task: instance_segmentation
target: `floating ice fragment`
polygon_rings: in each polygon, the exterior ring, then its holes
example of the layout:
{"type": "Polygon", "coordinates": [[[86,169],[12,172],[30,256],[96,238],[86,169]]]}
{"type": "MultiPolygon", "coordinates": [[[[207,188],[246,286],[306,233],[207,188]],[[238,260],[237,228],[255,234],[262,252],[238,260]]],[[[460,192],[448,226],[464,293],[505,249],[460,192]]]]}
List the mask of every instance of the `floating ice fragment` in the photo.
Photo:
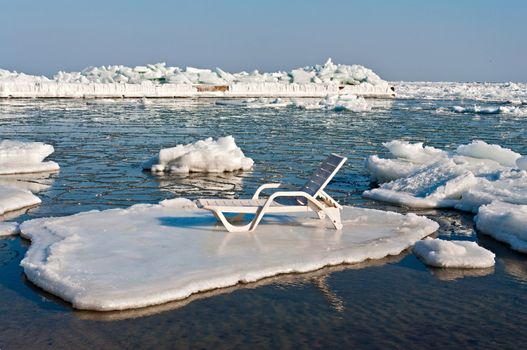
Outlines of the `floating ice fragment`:
{"type": "Polygon", "coordinates": [[[27,190],[17,188],[8,186],[0,186],[0,216],[8,212],[13,211],[35,205],[40,204],[41,200],[36,196],[27,190]]]}
{"type": "Polygon", "coordinates": [[[15,222],[0,222],[0,237],[5,236],[16,235],[20,233],[19,226],[19,224],[15,222]]]}
{"type": "Polygon", "coordinates": [[[39,142],[25,142],[9,140],[2,140],[0,143],[0,175],[39,172],[55,171],[59,169],[59,167],[57,163],[51,161],[43,162],[45,158],[54,152],[53,146],[39,142]]]}
{"type": "Polygon", "coordinates": [[[193,172],[213,173],[228,172],[238,170],[250,170],[254,163],[252,159],[245,156],[242,151],[236,144],[233,136],[226,136],[218,139],[217,141],[209,138],[185,145],[178,145],[175,147],[163,149],[159,152],[159,155],[144,163],[142,168],[156,172],[188,173],[193,172]]]}
{"type": "Polygon", "coordinates": [[[479,209],[478,214],[475,218],[476,226],[480,231],[491,236],[497,240],[507,243],[515,250],[525,253],[527,253],[527,205],[521,205],[506,203],[499,201],[495,201],[487,205],[481,206],[479,209]]]}
{"type": "Polygon", "coordinates": [[[494,266],[494,262],[495,254],[484,248],[479,246],[476,242],[466,241],[448,241],[440,239],[433,239],[428,237],[423,240],[416,242],[413,248],[413,252],[428,265],[437,267],[456,268],[485,268],[494,266]]]}

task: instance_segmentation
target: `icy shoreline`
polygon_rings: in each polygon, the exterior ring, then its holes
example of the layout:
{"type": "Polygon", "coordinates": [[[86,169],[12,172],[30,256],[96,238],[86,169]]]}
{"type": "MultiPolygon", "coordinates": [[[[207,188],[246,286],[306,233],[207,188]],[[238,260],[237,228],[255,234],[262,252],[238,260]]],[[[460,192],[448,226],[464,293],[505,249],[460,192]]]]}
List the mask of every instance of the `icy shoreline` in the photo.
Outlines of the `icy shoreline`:
{"type": "Polygon", "coordinates": [[[0,98],[165,98],[206,97],[242,98],[257,97],[323,97],[330,95],[352,94],[357,96],[387,98],[394,97],[394,92],[391,86],[371,70],[359,65],[348,65],[334,64],[330,59],[323,65],[308,66],[287,72],[261,73],[257,71],[250,72],[228,73],[218,68],[214,70],[189,67],[183,69],[167,66],[163,63],[135,67],[117,66],[90,67],[80,72],[60,72],[51,79],[43,76],[34,76],[0,69],[0,98]]]}

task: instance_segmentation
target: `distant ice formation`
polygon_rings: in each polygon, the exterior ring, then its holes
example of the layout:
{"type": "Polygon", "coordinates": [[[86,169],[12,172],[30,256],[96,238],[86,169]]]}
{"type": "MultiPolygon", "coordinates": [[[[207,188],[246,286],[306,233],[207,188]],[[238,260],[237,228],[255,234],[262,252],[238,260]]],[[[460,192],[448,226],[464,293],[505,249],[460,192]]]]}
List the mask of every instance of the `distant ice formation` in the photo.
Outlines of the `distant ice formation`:
{"type": "Polygon", "coordinates": [[[128,67],[120,65],[114,66],[89,67],[80,72],[59,72],[52,79],[42,76],[34,76],[0,69],[0,97],[176,97],[199,96],[225,96],[232,97],[241,96],[322,97],[329,94],[348,94],[390,97],[394,95],[388,83],[371,70],[360,65],[350,65],[334,64],[329,58],[324,65],[317,65],[300,68],[287,72],[261,73],[257,70],[250,72],[229,73],[217,68],[213,70],[188,67],[184,69],[168,66],[164,63],[152,64],[144,66],[128,67]]]}
{"type": "Polygon", "coordinates": [[[448,241],[440,239],[433,239],[428,237],[423,240],[416,242],[413,248],[413,252],[428,265],[437,267],[454,268],[486,268],[494,266],[495,262],[495,254],[488,250],[479,246],[476,242],[466,241],[448,241]]]}
{"type": "Polygon", "coordinates": [[[238,170],[250,170],[254,163],[252,159],[245,156],[242,151],[236,144],[232,136],[221,137],[216,140],[209,138],[185,145],[180,144],[175,147],[160,150],[159,154],[143,164],[143,169],[155,172],[188,173],[192,172],[215,173],[228,172],[238,170]]]}
{"type": "MultiPolygon", "coordinates": [[[[365,197],[413,208],[453,208],[478,213],[482,210],[490,215],[490,210],[505,209],[505,205],[491,205],[496,202],[504,202],[509,204],[506,209],[511,215],[504,215],[500,219],[504,228],[507,221],[511,228],[520,228],[514,224],[516,215],[522,213],[527,202],[527,171],[523,170],[525,158],[513,151],[497,145],[490,145],[482,141],[474,141],[470,144],[459,146],[454,152],[447,152],[430,147],[424,147],[422,143],[412,143],[396,140],[384,144],[390,151],[392,158],[381,158],[375,155],[367,159],[367,167],[372,177],[381,183],[380,187],[364,192],[365,197]],[[482,209],[487,203],[492,206],[482,209]]],[[[499,226],[487,224],[482,231],[486,233],[499,228],[499,226]]],[[[514,233],[517,239],[524,241],[527,237],[519,231],[514,233]]],[[[488,215],[479,220],[490,220],[488,215]]]]}
{"type": "Polygon", "coordinates": [[[362,112],[367,112],[372,110],[372,106],[365,98],[358,96],[349,94],[347,95],[328,95],[322,99],[299,99],[265,98],[253,98],[242,100],[220,100],[216,101],[216,105],[243,107],[250,109],[269,108],[281,108],[292,107],[307,110],[324,110],[339,111],[362,112]]]}
{"type": "Polygon", "coordinates": [[[149,306],[185,298],[195,293],[257,280],[285,273],[300,273],[317,270],[325,266],[359,262],[399,254],[419,240],[437,230],[438,224],[431,220],[412,214],[405,215],[389,212],[344,206],[342,214],[344,229],[339,231],[329,228],[325,222],[304,214],[267,216],[253,233],[230,233],[216,225],[216,220],[210,213],[197,209],[193,202],[182,199],[162,201],[160,205],[136,205],[129,208],[86,212],[67,217],[34,219],[21,224],[21,235],[31,240],[31,244],[21,264],[28,279],[40,287],[72,303],[75,308],[97,310],[119,310],[149,306]]]}
{"type": "MultiPolygon", "coordinates": [[[[458,100],[460,99],[491,102],[507,103],[516,106],[527,105],[527,83],[470,83],[448,82],[393,82],[398,98],[442,100],[458,100]]],[[[478,109],[484,113],[504,113],[506,109],[494,109],[494,110],[477,107],[473,109],[474,112],[478,109]]],[[[469,112],[470,109],[455,111],[458,112],[469,112]]]]}

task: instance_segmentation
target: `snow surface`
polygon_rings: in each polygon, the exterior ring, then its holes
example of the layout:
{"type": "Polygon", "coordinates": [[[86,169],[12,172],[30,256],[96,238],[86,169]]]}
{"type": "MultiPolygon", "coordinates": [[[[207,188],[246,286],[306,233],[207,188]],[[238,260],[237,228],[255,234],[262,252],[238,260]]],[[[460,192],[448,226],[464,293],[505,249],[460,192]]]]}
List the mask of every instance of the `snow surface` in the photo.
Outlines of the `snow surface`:
{"type": "Polygon", "coordinates": [[[237,170],[250,170],[254,163],[252,159],[245,156],[242,151],[236,144],[232,136],[221,137],[216,140],[209,138],[185,145],[178,145],[175,147],[162,149],[159,154],[143,164],[143,169],[155,172],[166,172],[187,174],[191,172],[214,173],[229,172],[237,170]]]}
{"type": "Polygon", "coordinates": [[[495,254],[488,250],[479,246],[476,242],[468,241],[449,241],[436,238],[434,239],[428,237],[423,240],[416,242],[412,250],[425,264],[437,267],[454,268],[485,268],[494,266],[495,262],[495,254]]]}
{"type": "Polygon", "coordinates": [[[39,142],[25,142],[10,140],[2,140],[0,143],[0,175],[13,174],[56,171],[60,168],[57,163],[51,161],[43,162],[44,159],[54,152],[53,146],[39,142]]]}
{"type": "Polygon", "coordinates": [[[419,240],[437,230],[438,226],[434,221],[412,214],[405,215],[368,209],[344,207],[343,212],[344,229],[339,231],[332,229],[328,223],[305,215],[270,215],[265,217],[255,233],[230,233],[220,226],[209,212],[197,209],[193,202],[182,199],[162,201],[159,205],[136,205],[129,208],[87,212],[67,217],[37,219],[24,222],[21,226],[21,235],[33,241],[21,264],[29,280],[46,290],[72,303],[76,309],[117,310],[142,307],[185,298],[197,292],[236,285],[240,282],[251,282],[278,274],[313,271],[328,265],[359,262],[369,259],[379,259],[389,255],[396,255],[419,240]]]}
{"type": "Polygon", "coordinates": [[[478,214],[475,218],[477,228],[482,232],[489,235],[498,240],[509,244],[513,249],[527,254],[527,205],[521,205],[506,203],[499,201],[495,201],[479,208],[478,214]]]}
{"type": "Polygon", "coordinates": [[[469,100],[506,103],[517,106],[521,106],[527,104],[527,83],[469,83],[447,82],[393,82],[396,92],[397,98],[443,100],[469,100]]]}
{"type": "Polygon", "coordinates": [[[41,203],[41,200],[36,196],[30,192],[30,191],[9,186],[0,186],[0,216],[8,212],[39,204],[41,203]]]}
{"type": "MultiPolygon", "coordinates": [[[[520,169],[517,165],[523,166],[523,156],[509,149],[476,140],[467,145],[462,145],[452,152],[446,152],[431,148],[424,147],[422,143],[411,144],[405,141],[394,141],[384,144],[390,151],[392,158],[384,159],[374,155],[369,158],[366,165],[373,178],[382,183],[380,187],[364,192],[365,197],[414,208],[451,208],[478,213],[481,230],[496,237],[513,236],[523,241],[522,227],[516,218],[524,216],[527,203],[527,171],[520,169]],[[503,220],[503,231],[498,224],[492,224],[497,220],[503,220]]],[[[519,249],[519,244],[511,244],[512,249],[519,249]]],[[[511,239],[503,238],[505,240],[510,243],[511,239]]]]}
{"type": "Polygon", "coordinates": [[[5,236],[16,235],[20,233],[19,228],[19,224],[15,222],[0,222],[0,237],[5,236]]]}
{"type": "Polygon", "coordinates": [[[251,72],[228,73],[219,68],[211,69],[168,67],[165,63],[151,64],[144,66],[128,67],[120,65],[114,66],[89,67],[80,72],[59,72],[51,79],[41,76],[33,76],[4,70],[0,70],[0,97],[158,97],[221,96],[291,96],[322,97],[328,94],[349,93],[370,96],[393,96],[393,92],[387,82],[383,80],[371,70],[359,65],[351,65],[334,64],[329,58],[324,65],[316,65],[295,69],[289,72],[260,73],[256,70],[251,72]],[[200,91],[199,86],[229,86],[227,91],[205,89],[200,91]]]}

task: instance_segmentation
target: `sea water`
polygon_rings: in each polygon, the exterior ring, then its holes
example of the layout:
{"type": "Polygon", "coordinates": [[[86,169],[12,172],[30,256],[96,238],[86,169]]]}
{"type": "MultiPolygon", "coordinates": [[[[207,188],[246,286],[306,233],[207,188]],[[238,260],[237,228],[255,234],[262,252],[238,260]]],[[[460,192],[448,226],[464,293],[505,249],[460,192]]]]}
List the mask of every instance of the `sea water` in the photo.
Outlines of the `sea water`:
{"type": "MultiPolygon", "coordinates": [[[[333,152],[350,158],[328,189],[340,203],[403,212],[409,210],[363,199],[362,192],[375,186],[364,167],[368,155],[385,153],[382,142],[398,139],[423,142],[434,147],[450,150],[477,138],[527,155],[527,124],[522,105],[500,102],[442,99],[369,100],[373,109],[368,112],[305,110],[292,106],[280,108],[247,108],[237,105],[217,105],[214,100],[149,100],[148,105],[139,100],[34,100],[0,100],[0,139],[49,142],[56,150],[50,158],[60,164],[61,172],[30,179],[49,187],[38,194],[43,204],[11,219],[21,221],[39,217],[68,215],[88,210],[125,207],[138,203],[155,203],[167,198],[182,197],[193,199],[201,197],[237,198],[250,196],[259,184],[266,182],[287,182],[300,186],[324,157],[333,152]],[[245,154],[256,162],[252,171],[227,174],[155,175],[141,170],[141,164],[163,148],[231,134],[245,154]]],[[[73,348],[172,347],[213,348],[254,347],[386,348],[489,347],[507,348],[521,346],[527,339],[527,257],[475,231],[471,214],[450,210],[416,211],[441,223],[438,237],[449,239],[467,239],[476,241],[496,254],[496,268],[479,270],[438,269],[426,267],[409,252],[382,260],[323,269],[309,274],[280,276],[259,282],[197,295],[186,300],[138,310],[104,313],[75,311],[67,304],[27,282],[19,265],[30,243],[18,237],[0,239],[0,348],[73,348]]]]}

